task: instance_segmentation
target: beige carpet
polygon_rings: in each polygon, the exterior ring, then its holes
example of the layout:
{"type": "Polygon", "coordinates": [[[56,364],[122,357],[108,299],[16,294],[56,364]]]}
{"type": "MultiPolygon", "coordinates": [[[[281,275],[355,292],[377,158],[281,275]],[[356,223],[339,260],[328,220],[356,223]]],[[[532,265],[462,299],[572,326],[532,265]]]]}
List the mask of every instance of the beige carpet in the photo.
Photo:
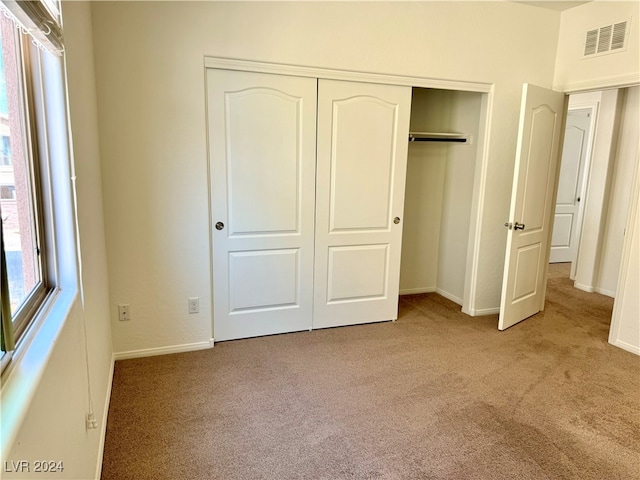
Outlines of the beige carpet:
{"type": "Polygon", "coordinates": [[[400,319],[395,322],[324,330],[221,343],[210,350],[117,362],[107,430],[102,479],[111,479],[277,479],[640,479],[640,358],[606,343],[613,300],[575,290],[558,266],[551,274],[546,311],[504,332],[496,331],[497,316],[471,318],[460,313],[458,306],[435,294],[405,296],[400,301],[400,319]]]}

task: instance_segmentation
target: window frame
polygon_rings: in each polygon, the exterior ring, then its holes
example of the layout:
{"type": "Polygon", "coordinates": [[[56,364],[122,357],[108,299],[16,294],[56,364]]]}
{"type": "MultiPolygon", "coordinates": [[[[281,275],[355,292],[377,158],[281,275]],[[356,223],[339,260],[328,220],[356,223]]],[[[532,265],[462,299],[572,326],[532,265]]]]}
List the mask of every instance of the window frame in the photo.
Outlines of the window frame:
{"type": "Polygon", "coordinates": [[[35,258],[40,275],[39,280],[33,289],[28,293],[12,316],[13,333],[15,341],[15,351],[1,351],[0,374],[4,372],[14,354],[29,336],[29,331],[38,323],[38,318],[57,287],[55,264],[51,259],[56,254],[48,255],[49,250],[54,250],[53,237],[53,217],[50,206],[52,202],[51,189],[45,186],[51,183],[50,169],[46,163],[49,157],[45,131],[48,119],[45,110],[43,91],[43,75],[40,63],[42,54],[33,43],[31,37],[14,24],[15,51],[18,74],[21,134],[29,186],[30,204],[34,240],[37,252],[35,258]]]}

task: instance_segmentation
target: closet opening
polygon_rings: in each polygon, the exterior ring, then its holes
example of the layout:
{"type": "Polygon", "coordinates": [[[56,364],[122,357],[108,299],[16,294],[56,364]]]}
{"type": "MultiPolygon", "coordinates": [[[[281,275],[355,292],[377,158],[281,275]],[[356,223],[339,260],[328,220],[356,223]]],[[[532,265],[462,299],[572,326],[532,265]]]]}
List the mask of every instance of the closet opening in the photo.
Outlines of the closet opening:
{"type": "Polygon", "coordinates": [[[465,285],[469,282],[472,248],[470,240],[475,234],[475,223],[472,218],[477,187],[476,173],[479,169],[483,132],[486,114],[487,94],[475,92],[413,87],[412,92],[410,130],[405,197],[399,295],[435,292],[462,306],[465,302],[465,285]]]}

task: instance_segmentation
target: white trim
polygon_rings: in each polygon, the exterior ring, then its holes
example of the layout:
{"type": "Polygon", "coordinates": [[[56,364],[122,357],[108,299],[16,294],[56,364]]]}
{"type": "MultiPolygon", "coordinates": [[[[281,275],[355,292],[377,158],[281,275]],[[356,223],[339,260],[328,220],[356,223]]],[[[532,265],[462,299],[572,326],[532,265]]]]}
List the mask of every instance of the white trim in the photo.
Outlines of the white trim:
{"type": "Polygon", "coordinates": [[[214,252],[212,232],[214,227],[214,223],[212,207],[213,203],[212,198],[212,182],[211,159],[211,141],[209,133],[209,94],[207,69],[205,67],[203,77],[205,96],[204,108],[205,107],[206,146],[207,162],[206,160],[207,174],[206,180],[207,182],[207,198],[208,230],[209,266],[209,283],[210,287],[209,306],[211,314],[211,318],[209,323],[210,341],[212,347],[214,343],[215,327],[215,318],[214,314],[215,310],[214,299],[214,268],[213,264],[214,252]]]}
{"type": "Polygon", "coordinates": [[[480,128],[478,133],[479,143],[476,155],[476,162],[471,210],[471,220],[467,251],[467,258],[463,299],[461,304],[463,313],[475,311],[476,297],[477,290],[481,239],[482,235],[482,220],[484,214],[489,156],[489,146],[491,138],[491,131],[494,96],[494,85],[489,92],[483,96],[480,118],[480,128]]]}
{"type": "Polygon", "coordinates": [[[614,291],[609,290],[601,288],[600,289],[599,287],[594,289],[595,293],[611,297],[611,298],[615,298],[616,292],[614,291]]]}
{"type": "Polygon", "coordinates": [[[593,293],[596,291],[594,287],[592,286],[585,285],[578,282],[574,282],[574,287],[581,290],[589,293],[593,293]]]}
{"type": "Polygon", "coordinates": [[[162,355],[200,350],[212,348],[214,344],[213,339],[210,339],[209,341],[178,345],[135,350],[120,352],[114,352],[114,360],[123,360],[127,359],[148,357],[162,355]]]}
{"type": "Polygon", "coordinates": [[[463,307],[462,312],[468,315],[473,316],[483,316],[499,314],[500,312],[500,307],[494,307],[496,308],[474,309],[467,310],[463,307]]]}
{"type": "Polygon", "coordinates": [[[634,174],[634,182],[632,189],[628,211],[619,273],[617,285],[617,290],[619,293],[615,298],[608,341],[612,344],[636,354],[640,356],[640,348],[622,341],[618,338],[621,319],[621,311],[626,299],[626,284],[628,276],[634,231],[636,228],[636,221],[638,214],[640,191],[640,145],[639,145],[634,174]]]}
{"type": "Polygon", "coordinates": [[[612,88],[623,88],[640,84],[640,74],[636,73],[602,78],[565,84],[554,85],[553,89],[556,90],[561,91],[567,94],[583,92],[591,90],[596,90],[612,88]]]}
{"type": "Polygon", "coordinates": [[[348,81],[375,83],[406,86],[487,93],[491,92],[494,84],[488,83],[418,77],[343,70],[317,67],[313,67],[285,64],[279,64],[230,58],[205,56],[204,61],[205,68],[245,71],[261,73],[285,75],[348,81]]]}
{"type": "Polygon", "coordinates": [[[418,287],[420,288],[415,288],[403,289],[399,290],[399,295],[409,295],[427,293],[432,293],[436,292],[436,287],[418,287]]]}
{"type": "Polygon", "coordinates": [[[105,441],[106,441],[106,429],[109,409],[114,376],[115,362],[115,355],[112,354],[105,399],[105,403],[102,416],[101,428],[98,449],[97,462],[95,472],[96,472],[95,479],[98,480],[101,478],[105,441]]]}
{"type": "Polygon", "coordinates": [[[609,340],[609,343],[615,346],[625,350],[634,354],[640,356],[640,347],[635,346],[628,343],[620,340],[618,339],[614,339],[613,341],[609,340]]]}
{"type": "Polygon", "coordinates": [[[463,305],[463,300],[460,298],[446,291],[439,288],[436,288],[436,293],[445,298],[461,306],[463,305]]]}

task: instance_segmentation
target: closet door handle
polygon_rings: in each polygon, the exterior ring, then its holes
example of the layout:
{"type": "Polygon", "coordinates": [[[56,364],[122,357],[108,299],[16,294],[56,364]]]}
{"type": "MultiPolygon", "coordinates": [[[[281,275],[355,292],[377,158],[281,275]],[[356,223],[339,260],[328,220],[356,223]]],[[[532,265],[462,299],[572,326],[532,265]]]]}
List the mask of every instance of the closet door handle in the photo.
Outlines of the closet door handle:
{"type": "Polygon", "coordinates": [[[513,226],[513,229],[516,230],[524,230],[526,225],[515,222],[513,226]]]}
{"type": "Polygon", "coordinates": [[[224,227],[224,223],[222,222],[218,222],[215,224],[215,228],[218,230],[222,230],[224,227]]]}
{"type": "Polygon", "coordinates": [[[400,222],[400,217],[395,217],[393,221],[394,223],[395,224],[399,224],[400,222]]]}

